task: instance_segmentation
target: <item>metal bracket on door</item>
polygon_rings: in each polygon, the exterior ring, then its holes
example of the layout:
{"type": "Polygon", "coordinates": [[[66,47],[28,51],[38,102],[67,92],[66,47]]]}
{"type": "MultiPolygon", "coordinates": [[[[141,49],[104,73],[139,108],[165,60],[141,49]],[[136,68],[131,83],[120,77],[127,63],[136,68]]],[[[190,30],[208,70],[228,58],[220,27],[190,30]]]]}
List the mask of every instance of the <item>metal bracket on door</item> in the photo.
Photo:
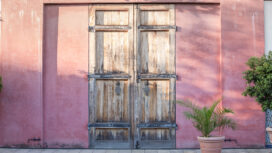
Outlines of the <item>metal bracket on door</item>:
{"type": "Polygon", "coordinates": [[[131,78],[131,76],[127,74],[88,74],[88,78],[91,79],[91,78],[96,79],[111,79],[122,80],[126,80],[131,78]]]}
{"type": "Polygon", "coordinates": [[[137,124],[137,128],[176,128],[177,130],[178,125],[174,123],[140,123],[142,124],[137,124]]]}
{"type": "Polygon", "coordinates": [[[145,80],[160,79],[164,79],[168,80],[167,79],[175,78],[179,77],[175,74],[138,74],[137,77],[138,80],[142,80],[141,79],[145,80]]]}
{"type": "Polygon", "coordinates": [[[100,128],[130,128],[130,124],[126,123],[92,123],[94,124],[89,123],[88,125],[88,129],[93,128],[91,127],[100,128]]]}
{"type": "Polygon", "coordinates": [[[174,74],[138,74],[137,77],[137,82],[138,84],[140,80],[168,80],[172,78],[178,79],[179,78],[178,75],[174,74]]]}

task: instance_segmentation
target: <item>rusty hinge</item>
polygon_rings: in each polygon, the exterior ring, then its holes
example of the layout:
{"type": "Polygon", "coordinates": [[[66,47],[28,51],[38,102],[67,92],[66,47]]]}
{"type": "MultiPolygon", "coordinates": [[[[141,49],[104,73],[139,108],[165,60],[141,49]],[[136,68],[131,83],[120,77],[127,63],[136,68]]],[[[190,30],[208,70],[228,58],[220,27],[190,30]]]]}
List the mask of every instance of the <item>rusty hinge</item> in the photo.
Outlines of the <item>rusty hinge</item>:
{"type": "Polygon", "coordinates": [[[94,32],[94,26],[89,26],[88,29],[89,32],[94,32]]]}

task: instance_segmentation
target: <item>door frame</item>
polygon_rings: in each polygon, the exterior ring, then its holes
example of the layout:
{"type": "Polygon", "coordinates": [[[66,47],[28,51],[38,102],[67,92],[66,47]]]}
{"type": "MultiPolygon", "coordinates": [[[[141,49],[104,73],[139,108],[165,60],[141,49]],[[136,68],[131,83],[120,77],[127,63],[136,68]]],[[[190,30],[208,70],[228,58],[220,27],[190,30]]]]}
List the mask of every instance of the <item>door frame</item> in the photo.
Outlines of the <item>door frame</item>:
{"type": "MultiPolygon", "coordinates": [[[[135,98],[137,95],[138,86],[137,71],[137,65],[138,59],[137,61],[138,47],[138,35],[139,31],[137,27],[138,27],[139,18],[138,11],[138,6],[142,4],[130,3],[132,4],[126,4],[132,6],[133,18],[133,43],[133,56],[132,58],[134,73],[131,77],[131,81],[130,81],[133,85],[129,87],[130,98],[129,102],[130,102],[129,112],[130,112],[129,116],[130,122],[129,120],[130,125],[129,132],[129,137],[128,137],[130,145],[129,144],[130,148],[137,148],[139,136],[137,136],[138,132],[136,123],[137,123],[135,116],[138,108],[137,107],[135,102],[135,98]]],[[[162,125],[155,125],[161,128],[169,128],[169,132],[174,131],[174,135],[173,140],[169,143],[173,147],[167,147],[168,148],[175,148],[176,146],[176,107],[174,106],[174,119],[175,123],[162,125]]],[[[173,105],[176,105],[176,63],[175,59],[176,51],[176,44],[175,40],[176,28],[175,26],[174,39],[174,44],[169,44],[174,46],[168,46],[173,49],[174,49],[174,76],[175,74],[174,81],[172,75],[169,79],[169,85],[171,81],[172,82],[174,86],[174,103],[173,105]]],[[[95,103],[95,99],[91,100],[95,95],[95,93],[90,94],[91,89],[91,87],[94,92],[95,88],[95,80],[94,78],[94,83],[90,83],[91,81],[88,82],[89,86],[89,95],[88,93],[89,98],[88,102],[89,116],[88,122],[90,123],[91,118],[90,117],[91,110],[90,101],[93,101],[94,105],[95,103]]],[[[95,129],[95,127],[88,124],[89,147],[90,148],[91,148],[95,147],[91,144],[94,143],[92,135],[90,132],[91,128],[95,129]]],[[[174,10],[174,14],[173,18],[175,24],[176,21],[175,12],[175,4],[170,3],[166,4],[155,4],[150,3],[142,5],[172,5],[174,10]]],[[[90,45],[90,41],[95,40],[95,38],[90,38],[90,31],[89,32],[89,55],[91,50],[90,45]]],[[[93,57],[89,56],[89,62],[91,61],[96,62],[95,57],[93,57]]],[[[98,4],[101,5],[119,5],[117,4],[109,4],[105,3],[107,4],[98,4]]],[[[90,10],[90,6],[96,4],[89,4],[89,12],[90,10]]],[[[88,76],[90,81],[91,77],[89,76],[94,77],[89,74],[88,76]]],[[[158,148],[165,148],[165,147],[161,147],[158,143],[158,148]]],[[[170,28],[174,28],[170,26],[172,25],[166,27],[170,28]]],[[[89,64],[89,73],[90,71],[90,62],[89,64]]],[[[125,129],[128,126],[124,126],[125,129]]],[[[90,16],[90,11],[89,13],[89,18],[90,16]]],[[[92,29],[89,28],[89,30],[92,30],[92,29]]],[[[124,148],[122,147],[120,146],[120,148],[124,148]]],[[[109,148],[111,147],[107,147],[105,148],[109,148]]],[[[164,79],[166,78],[161,78],[164,79]]],[[[114,129],[114,124],[113,127],[114,129]]]]}

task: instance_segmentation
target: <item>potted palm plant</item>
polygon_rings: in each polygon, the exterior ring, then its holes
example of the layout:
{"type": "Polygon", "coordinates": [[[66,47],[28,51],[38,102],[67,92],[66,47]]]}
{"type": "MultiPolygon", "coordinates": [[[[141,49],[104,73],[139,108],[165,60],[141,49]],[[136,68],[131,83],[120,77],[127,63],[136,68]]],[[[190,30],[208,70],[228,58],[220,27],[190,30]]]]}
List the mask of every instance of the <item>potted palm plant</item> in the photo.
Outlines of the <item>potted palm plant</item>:
{"type": "Polygon", "coordinates": [[[204,108],[199,107],[191,102],[185,101],[177,101],[185,107],[189,108],[191,110],[183,113],[187,118],[188,119],[192,120],[193,124],[194,127],[201,132],[202,136],[197,137],[200,144],[200,148],[202,153],[221,153],[222,145],[223,141],[224,143],[225,137],[223,136],[212,136],[211,133],[216,130],[220,131],[219,132],[219,135],[221,135],[223,129],[226,128],[230,128],[234,129],[236,124],[233,120],[225,116],[227,115],[225,114],[232,113],[234,112],[230,109],[218,107],[220,100],[219,100],[213,103],[210,107],[202,107],[204,108]]]}

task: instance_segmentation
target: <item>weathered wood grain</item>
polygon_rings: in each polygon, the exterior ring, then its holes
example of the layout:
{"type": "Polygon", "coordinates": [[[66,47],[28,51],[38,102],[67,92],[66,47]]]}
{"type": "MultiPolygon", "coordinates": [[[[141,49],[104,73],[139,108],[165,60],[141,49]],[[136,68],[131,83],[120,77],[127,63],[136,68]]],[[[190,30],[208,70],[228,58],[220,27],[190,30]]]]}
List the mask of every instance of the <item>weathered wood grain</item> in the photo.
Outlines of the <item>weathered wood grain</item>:
{"type": "Polygon", "coordinates": [[[89,124],[90,132],[90,146],[94,148],[109,147],[136,147],[139,141],[140,147],[149,147],[144,144],[148,144],[152,147],[159,147],[168,148],[175,147],[175,127],[162,126],[156,127],[157,124],[166,123],[170,125],[175,125],[175,82],[176,78],[175,71],[175,16],[174,5],[151,5],[147,4],[131,5],[97,5],[90,5],[89,11],[90,15],[89,27],[90,49],[89,81],[90,96],[89,100],[90,118],[89,124]],[[146,128],[138,126],[147,124],[155,126],[146,128]],[[123,124],[129,125],[128,127],[120,126],[123,124]]]}
{"type": "Polygon", "coordinates": [[[127,10],[121,11],[123,10],[118,9],[116,10],[97,10],[95,16],[96,25],[109,26],[114,26],[112,25],[119,26],[128,25],[129,18],[128,17],[129,14],[128,14],[127,10]]]}
{"type": "Polygon", "coordinates": [[[89,75],[90,83],[90,103],[89,101],[90,117],[89,125],[90,133],[90,146],[93,148],[103,148],[114,147],[119,148],[121,147],[130,148],[131,123],[130,112],[131,95],[130,86],[132,81],[130,77],[134,75],[133,64],[130,57],[133,53],[133,28],[133,5],[90,5],[89,9],[90,15],[89,13],[90,19],[89,26],[94,29],[89,31],[90,43],[90,65],[89,75]],[[93,125],[109,125],[104,127],[98,127],[93,125]],[[128,127],[121,126],[121,123],[125,123],[128,127]],[[114,124],[114,127],[108,128],[114,124]],[[120,128],[116,126],[120,124],[120,128]]]}
{"type": "Polygon", "coordinates": [[[174,5],[150,5],[141,4],[136,11],[137,17],[137,60],[137,72],[138,86],[137,84],[138,97],[136,106],[138,107],[137,111],[139,118],[136,124],[138,125],[138,139],[141,148],[151,147],[168,148],[175,147],[175,127],[169,127],[161,128],[155,127],[156,124],[151,123],[171,123],[175,124],[175,82],[176,78],[175,71],[175,33],[176,29],[175,22],[175,16],[174,5]],[[144,124],[155,125],[152,127],[144,128],[139,126],[144,124]]]}

